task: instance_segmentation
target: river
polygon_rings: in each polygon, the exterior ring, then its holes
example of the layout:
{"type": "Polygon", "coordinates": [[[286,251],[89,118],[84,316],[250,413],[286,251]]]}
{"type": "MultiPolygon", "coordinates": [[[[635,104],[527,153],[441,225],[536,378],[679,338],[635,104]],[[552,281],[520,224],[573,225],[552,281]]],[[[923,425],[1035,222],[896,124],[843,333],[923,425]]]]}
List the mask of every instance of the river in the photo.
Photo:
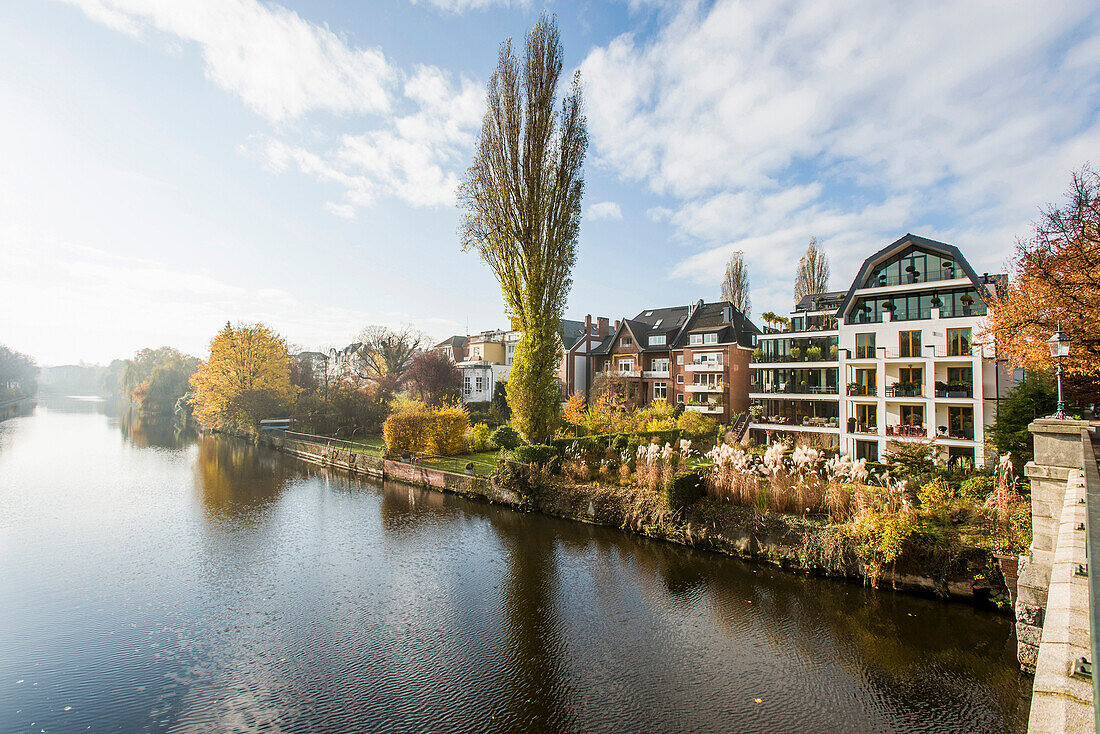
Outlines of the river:
{"type": "Polygon", "coordinates": [[[168,422],[113,415],[93,399],[48,399],[33,414],[0,423],[0,731],[114,731],[599,732],[1008,732],[1025,730],[1031,680],[1018,674],[1011,618],[957,604],[813,578],[601,528],[507,510],[449,495],[333,474],[242,442],[179,432],[168,422]]]}

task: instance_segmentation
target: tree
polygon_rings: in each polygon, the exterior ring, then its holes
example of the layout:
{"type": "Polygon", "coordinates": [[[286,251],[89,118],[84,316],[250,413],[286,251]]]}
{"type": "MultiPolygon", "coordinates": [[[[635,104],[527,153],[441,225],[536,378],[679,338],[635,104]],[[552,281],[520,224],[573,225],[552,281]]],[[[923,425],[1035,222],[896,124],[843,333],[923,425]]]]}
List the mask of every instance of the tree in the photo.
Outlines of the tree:
{"type": "Polygon", "coordinates": [[[492,420],[501,425],[511,419],[511,410],[508,404],[507,395],[506,382],[497,380],[495,383],[490,405],[490,413],[492,420]]]}
{"type": "Polygon", "coordinates": [[[385,381],[391,389],[395,389],[402,383],[415,355],[426,339],[425,335],[409,326],[399,330],[383,326],[369,326],[361,332],[359,339],[360,345],[356,354],[355,369],[360,378],[375,381],[385,381]]]}
{"type": "Polygon", "coordinates": [[[241,324],[235,327],[228,323],[211,341],[210,355],[190,379],[194,395],[195,416],[204,424],[217,430],[254,432],[260,420],[288,411],[298,393],[290,380],[290,357],[285,341],[264,324],[241,324]]]}
{"type": "Polygon", "coordinates": [[[1000,454],[1011,453],[1013,462],[1018,471],[1033,457],[1032,438],[1027,426],[1035,419],[1055,412],[1057,401],[1057,390],[1049,374],[1040,371],[1028,370],[1022,381],[1010,389],[998,405],[995,420],[988,430],[989,438],[1000,454]]]}
{"type": "Polygon", "coordinates": [[[406,374],[407,381],[418,398],[429,406],[440,406],[449,402],[453,403],[460,399],[462,383],[462,373],[443,351],[430,350],[416,353],[406,374]]]}
{"type": "Polygon", "coordinates": [[[136,352],[133,358],[124,361],[119,386],[123,398],[133,401],[143,412],[156,413],[173,413],[180,398],[188,392],[190,379],[200,364],[199,359],[170,347],[148,348],[136,352]]]}
{"type": "Polygon", "coordinates": [[[1095,388],[1095,377],[1100,374],[1100,213],[1100,174],[1085,166],[1073,174],[1066,202],[1061,208],[1049,204],[1043,211],[1029,239],[1018,241],[1010,272],[1010,281],[1000,292],[989,315],[989,327],[1000,355],[1030,369],[1049,370],[1054,366],[1046,342],[1058,327],[1074,340],[1070,357],[1062,359],[1067,375],[1082,377],[1095,388]]]}
{"type": "Polygon", "coordinates": [[[751,309],[751,301],[748,270],[742,251],[735,251],[726,264],[724,279],[722,283],[722,300],[728,301],[743,314],[748,315],[751,309]]]}
{"type": "Polygon", "coordinates": [[[811,238],[805,254],[800,260],[796,275],[794,290],[795,304],[808,295],[826,292],[829,286],[830,269],[828,255],[817,247],[816,238],[811,238]]]}
{"type": "Polygon", "coordinates": [[[461,231],[464,250],[475,249],[500,281],[508,316],[523,334],[516,348],[506,388],[516,427],[529,442],[550,439],[559,414],[560,392],[556,374],[562,351],[558,331],[575,263],[584,184],[582,167],[588,141],[578,72],[558,114],[554,109],[564,59],[556,22],[544,16],[528,34],[523,62],[514,56],[510,39],[501,45],[497,68],[487,87],[487,108],[474,160],[458,193],[465,212],[461,231]]]}
{"type": "Polygon", "coordinates": [[[31,357],[0,344],[0,401],[25,397],[32,395],[37,391],[37,382],[38,368],[31,357]]]}
{"type": "Polygon", "coordinates": [[[790,318],[776,314],[773,312],[768,311],[761,314],[761,317],[766,324],[777,326],[789,326],[790,322],[790,318]]]}

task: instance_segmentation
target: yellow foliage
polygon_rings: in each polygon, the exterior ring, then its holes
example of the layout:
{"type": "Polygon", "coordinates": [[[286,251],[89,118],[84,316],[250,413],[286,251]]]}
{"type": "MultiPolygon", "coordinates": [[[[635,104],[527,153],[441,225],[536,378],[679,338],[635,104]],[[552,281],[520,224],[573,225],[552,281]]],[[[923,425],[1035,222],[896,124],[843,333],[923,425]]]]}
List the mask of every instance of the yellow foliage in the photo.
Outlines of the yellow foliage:
{"type": "Polygon", "coordinates": [[[395,400],[393,404],[394,411],[386,420],[383,427],[383,437],[389,453],[398,454],[417,452],[441,455],[453,455],[463,453],[466,448],[466,435],[470,417],[465,407],[449,406],[433,409],[418,401],[408,400],[395,400]]]}
{"type": "Polygon", "coordinates": [[[563,408],[563,413],[565,421],[571,425],[576,426],[580,426],[584,424],[585,420],[585,399],[583,395],[578,392],[574,392],[568,399],[563,408]]]}
{"type": "Polygon", "coordinates": [[[425,449],[427,453],[445,456],[460,454],[464,452],[466,447],[466,431],[469,425],[469,416],[465,407],[447,406],[430,412],[425,431],[425,449]]]}
{"type": "Polygon", "coordinates": [[[194,415],[203,424],[219,430],[254,432],[259,420],[279,415],[288,411],[299,390],[290,381],[291,359],[284,339],[262,323],[233,326],[228,323],[211,341],[210,356],[190,378],[193,393],[194,415]]]}

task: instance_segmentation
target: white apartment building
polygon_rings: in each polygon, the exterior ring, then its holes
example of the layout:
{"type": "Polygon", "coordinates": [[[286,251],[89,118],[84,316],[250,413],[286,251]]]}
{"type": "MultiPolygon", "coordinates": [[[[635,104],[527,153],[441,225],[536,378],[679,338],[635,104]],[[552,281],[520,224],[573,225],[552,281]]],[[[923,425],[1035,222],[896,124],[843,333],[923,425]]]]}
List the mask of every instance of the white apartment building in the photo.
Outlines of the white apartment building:
{"type": "Polygon", "coordinates": [[[997,362],[993,346],[974,342],[983,331],[987,307],[1005,275],[977,275],[957,247],[908,234],[866,259],[848,291],[807,296],[791,313],[791,326],[783,331],[772,329],[759,338],[753,361],[750,399],[760,413],[749,426],[757,440],[767,440],[777,435],[815,433],[855,458],[881,459],[891,441],[934,441],[942,457],[985,463],[985,429],[994,419],[997,402],[1016,381],[1011,367],[997,362]]]}

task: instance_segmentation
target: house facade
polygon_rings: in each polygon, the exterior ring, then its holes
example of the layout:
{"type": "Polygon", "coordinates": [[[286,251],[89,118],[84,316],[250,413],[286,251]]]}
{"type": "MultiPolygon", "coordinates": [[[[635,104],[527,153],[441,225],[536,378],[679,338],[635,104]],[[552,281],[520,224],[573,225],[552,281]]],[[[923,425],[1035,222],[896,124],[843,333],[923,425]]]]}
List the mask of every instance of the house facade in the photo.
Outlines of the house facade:
{"type": "Polygon", "coordinates": [[[753,357],[751,400],[759,407],[749,430],[760,441],[781,434],[814,434],[857,459],[880,460],[891,441],[933,441],[945,460],[966,459],[983,466],[985,429],[995,418],[997,403],[1015,382],[1012,369],[997,360],[993,345],[975,341],[984,330],[987,310],[1005,276],[975,273],[958,248],[948,244],[908,234],[867,258],[847,292],[811,295],[792,310],[790,328],[762,335],[753,357]]]}
{"type": "Polygon", "coordinates": [[[627,399],[636,404],[643,405],[660,400],[708,415],[724,423],[748,409],[749,367],[754,341],[759,332],[756,326],[728,302],[705,303],[701,300],[688,306],[648,309],[631,318],[615,322],[614,330],[603,342],[592,350],[595,371],[619,374],[626,379],[627,399]]]}

